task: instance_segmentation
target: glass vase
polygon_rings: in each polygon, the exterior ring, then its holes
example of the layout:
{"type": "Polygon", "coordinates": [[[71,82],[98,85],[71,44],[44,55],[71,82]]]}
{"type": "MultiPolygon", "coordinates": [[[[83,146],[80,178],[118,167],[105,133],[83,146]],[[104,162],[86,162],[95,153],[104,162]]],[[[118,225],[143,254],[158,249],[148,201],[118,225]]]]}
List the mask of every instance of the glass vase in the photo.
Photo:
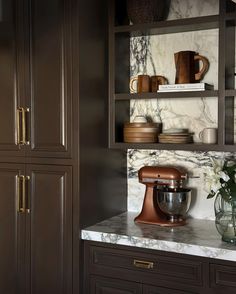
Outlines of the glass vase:
{"type": "Polygon", "coordinates": [[[214,205],[215,213],[215,222],[216,228],[219,233],[222,237],[222,240],[226,242],[236,244],[236,202],[235,200],[227,201],[219,194],[218,194],[215,199],[214,205]]]}

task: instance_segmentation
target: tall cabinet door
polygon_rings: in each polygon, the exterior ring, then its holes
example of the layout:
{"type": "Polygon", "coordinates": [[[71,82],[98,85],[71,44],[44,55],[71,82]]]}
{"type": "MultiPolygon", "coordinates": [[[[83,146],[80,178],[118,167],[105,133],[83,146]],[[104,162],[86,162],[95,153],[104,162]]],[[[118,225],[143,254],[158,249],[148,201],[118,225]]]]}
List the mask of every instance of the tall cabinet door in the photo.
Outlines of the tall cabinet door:
{"type": "Polygon", "coordinates": [[[24,289],[25,275],[24,261],[25,223],[25,216],[18,211],[18,205],[20,205],[19,196],[20,198],[18,186],[19,175],[23,173],[24,165],[8,164],[4,164],[0,163],[0,260],[0,293],[13,294],[21,294],[25,293],[24,289]]]}
{"type": "Polygon", "coordinates": [[[35,165],[28,165],[26,169],[26,174],[30,177],[28,180],[27,206],[29,210],[27,217],[26,226],[28,234],[27,250],[28,254],[27,259],[29,281],[27,283],[29,286],[27,294],[50,294],[54,293],[61,294],[72,294],[72,190],[72,182],[71,167],[59,166],[35,165]]]}
{"type": "Polygon", "coordinates": [[[72,122],[71,87],[71,67],[70,46],[71,42],[69,20],[70,22],[70,0],[52,0],[48,1],[36,0],[29,0],[30,4],[29,18],[30,20],[30,76],[29,81],[31,93],[28,98],[27,107],[29,107],[29,126],[28,124],[30,145],[28,146],[27,155],[31,157],[62,157],[67,158],[71,156],[71,130],[72,122]]]}
{"type": "Polygon", "coordinates": [[[18,9],[16,0],[2,0],[0,3],[0,90],[0,124],[1,128],[0,137],[0,156],[13,155],[20,155],[24,152],[17,143],[18,140],[17,127],[20,128],[17,116],[17,110],[24,102],[19,98],[25,94],[20,93],[20,81],[19,77],[22,72],[20,57],[22,48],[21,45],[25,38],[20,34],[22,33],[21,26],[19,22],[21,18],[21,10],[23,6],[18,9]]]}

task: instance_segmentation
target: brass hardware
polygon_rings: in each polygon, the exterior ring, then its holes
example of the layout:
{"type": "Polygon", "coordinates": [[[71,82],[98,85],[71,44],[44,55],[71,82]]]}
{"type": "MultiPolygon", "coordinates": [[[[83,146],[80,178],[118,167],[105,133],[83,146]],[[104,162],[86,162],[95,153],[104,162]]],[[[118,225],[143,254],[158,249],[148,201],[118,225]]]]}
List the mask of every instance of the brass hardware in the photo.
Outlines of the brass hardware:
{"type": "Polygon", "coordinates": [[[24,206],[23,195],[23,182],[24,176],[22,175],[17,175],[16,180],[17,178],[17,189],[18,205],[18,209],[17,207],[18,212],[23,213],[25,212],[24,206]]]}
{"type": "Polygon", "coordinates": [[[29,108],[18,107],[17,110],[17,144],[20,145],[29,145],[30,143],[28,139],[27,141],[27,120],[26,113],[29,113],[29,108]]]}
{"type": "Polygon", "coordinates": [[[25,195],[25,201],[26,205],[25,209],[26,213],[30,213],[30,197],[29,184],[30,178],[29,176],[25,176],[24,178],[24,182],[25,190],[24,189],[25,195]]]}
{"type": "Polygon", "coordinates": [[[30,143],[27,139],[27,124],[26,126],[27,122],[26,113],[29,113],[29,108],[23,108],[22,115],[22,136],[23,144],[25,145],[29,145],[30,143]]]}
{"type": "Polygon", "coordinates": [[[18,107],[17,110],[17,145],[24,145],[24,140],[22,131],[23,117],[24,108],[20,107],[18,107]]]}
{"type": "Polygon", "coordinates": [[[134,260],[133,264],[135,267],[148,269],[152,269],[154,265],[154,264],[155,263],[146,261],[138,260],[134,260]]]}

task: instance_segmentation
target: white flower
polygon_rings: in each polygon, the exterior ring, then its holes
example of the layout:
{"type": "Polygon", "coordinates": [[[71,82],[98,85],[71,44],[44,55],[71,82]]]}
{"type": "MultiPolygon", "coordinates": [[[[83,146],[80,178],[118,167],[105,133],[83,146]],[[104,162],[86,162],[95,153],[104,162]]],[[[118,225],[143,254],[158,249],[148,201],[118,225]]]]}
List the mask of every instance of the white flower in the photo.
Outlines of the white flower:
{"type": "Polygon", "coordinates": [[[224,172],[223,171],[219,172],[220,179],[221,178],[226,182],[230,180],[230,177],[224,172]]]}
{"type": "Polygon", "coordinates": [[[229,179],[228,175],[223,172],[222,170],[224,165],[224,161],[222,160],[212,159],[212,167],[207,167],[205,170],[205,181],[204,190],[209,193],[213,193],[211,192],[217,193],[218,191],[222,186],[220,182],[221,179],[223,179],[226,183],[229,179]]]}

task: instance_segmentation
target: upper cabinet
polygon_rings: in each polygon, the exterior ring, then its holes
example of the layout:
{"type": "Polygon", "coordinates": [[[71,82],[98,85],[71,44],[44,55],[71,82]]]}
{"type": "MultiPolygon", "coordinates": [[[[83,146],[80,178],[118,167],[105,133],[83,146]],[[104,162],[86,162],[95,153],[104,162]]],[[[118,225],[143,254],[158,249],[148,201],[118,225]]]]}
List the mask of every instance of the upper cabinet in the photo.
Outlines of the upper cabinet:
{"type": "Polygon", "coordinates": [[[20,40],[21,38],[20,33],[21,29],[15,18],[16,8],[15,1],[11,0],[1,1],[0,13],[0,87],[1,88],[0,95],[0,123],[1,127],[0,138],[0,153],[3,153],[8,150],[12,153],[22,154],[22,150],[20,149],[18,133],[17,131],[19,127],[19,111],[18,109],[23,102],[19,94],[18,87],[19,66],[19,60],[20,40]]]}
{"type": "MultiPolygon", "coordinates": [[[[145,20],[138,12],[139,2],[135,10],[135,1],[130,0],[122,1],[114,0],[110,2],[109,21],[109,101],[110,111],[109,124],[110,128],[109,135],[109,144],[110,148],[133,149],[155,149],[205,151],[209,150],[216,151],[235,151],[235,132],[235,98],[236,94],[235,85],[235,35],[236,5],[233,1],[227,0],[194,2],[193,7],[185,7],[185,13],[179,9],[177,1],[171,1],[168,18],[152,21],[145,20]],[[209,59],[209,70],[200,82],[213,85],[205,90],[192,90],[159,92],[155,90],[145,91],[133,91],[130,87],[130,81],[134,76],[143,75],[155,76],[160,75],[165,77],[169,84],[175,84],[175,76],[177,72],[176,61],[174,57],[174,53],[188,50],[197,52],[209,59]],[[148,122],[160,122],[164,131],[175,128],[188,130],[192,135],[193,141],[183,143],[183,140],[178,140],[168,143],[162,143],[158,140],[152,143],[132,142],[127,142],[124,137],[124,129],[125,123],[133,122],[136,115],[143,115],[150,119],[148,122]],[[201,130],[208,127],[217,129],[217,139],[215,143],[206,144],[202,143],[199,134],[201,130]],[[133,11],[139,19],[133,23],[128,16],[131,2],[133,11]]],[[[202,66],[202,60],[198,64],[198,71],[202,66]]],[[[127,130],[134,136],[135,130],[127,130]]]]}
{"type": "Polygon", "coordinates": [[[71,32],[68,20],[70,18],[68,6],[68,1],[59,0],[45,1],[35,0],[30,2],[29,12],[30,26],[30,49],[29,54],[30,58],[29,69],[30,74],[29,79],[30,91],[26,98],[26,107],[29,107],[29,120],[28,125],[29,133],[28,135],[29,143],[26,153],[32,156],[51,156],[66,157],[70,156],[71,150],[71,115],[71,85],[69,81],[71,81],[71,43],[70,36],[71,32]]]}
{"type": "Polygon", "coordinates": [[[71,79],[71,32],[69,23],[70,13],[68,1],[59,0],[45,1],[25,1],[18,6],[18,1],[2,1],[2,15],[0,21],[0,59],[1,63],[0,76],[1,85],[0,114],[0,122],[4,127],[0,135],[0,155],[9,156],[15,155],[20,156],[71,158],[72,132],[72,116],[71,79]]]}

